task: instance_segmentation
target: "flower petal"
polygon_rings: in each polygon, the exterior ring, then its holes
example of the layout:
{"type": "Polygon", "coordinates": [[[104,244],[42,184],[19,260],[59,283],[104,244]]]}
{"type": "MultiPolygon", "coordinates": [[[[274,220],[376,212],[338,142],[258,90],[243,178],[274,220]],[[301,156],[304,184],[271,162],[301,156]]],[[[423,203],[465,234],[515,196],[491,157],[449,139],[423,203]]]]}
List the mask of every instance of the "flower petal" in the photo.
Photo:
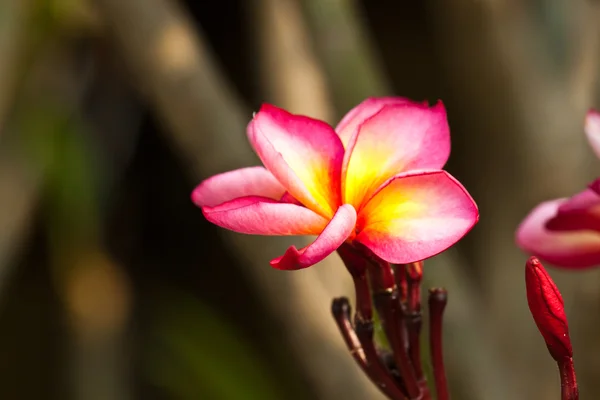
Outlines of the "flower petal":
{"type": "Polygon", "coordinates": [[[265,166],[278,179],[291,195],[307,207],[322,215],[330,218],[341,203],[340,185],[341,171],[344,149],[340,140],[331,127],[324,122],[303,116],[294,115],[276,107],[265,104],[248,126],[248,136],[253,147],[265,166]]]}
{"type": "Polygon", "coordinates": [[[586,134],[589,142],[596,155],[600,158],[600,114],[598,111],[591,109],[593,110],[589,110],[586,116],[585,129],[586,134]]]}
{"type": "Polygon", "coordinates": [[[391,105],[404,105],[414,103],[412,100],[400,97],[372,97],[365,100],[348,112],[336,127],[335,130],[340,137],[345,148],[346,147],[355,130],[366,120],[381,110],[384,106],[391,105]]]}
{"type": "Polygon", "coordinates": [[[434,107],[415,103],[385,106],[376,114],[364,122],[354,133],[348,144],[342,171],[342,191],[344,203],[353,204],[359,212],[362,204],[388,179],[404,171],[420,169],[441,169],[447,160],[450,152],[450,137],[445,108],[439,101],[434,107]]]}
{"type": "Polygon", "coordinates": [[[588,187],[599,195],[600,195],[600,178],[598,178],[592,182],[588,187]]]}
{"type": "Polygon", "coordinates": [[[546,224],[546,228],[550,230],[562,231],[569,230],[595,230],[600,232],[600,194],[589,188],[564,201],[559,207],[555,216],[551,217],[546,224]]]}
{"type": "Polygon", "coordinates": [[[327,226],[316,239],[313,243],[299,250],[295,247],[291,246],[284,255],[271,261],[271,265],[275,268],[285,270],[295,270],[305,268],[318,263],[334,251],[347,240],[349,236],[353,233],[357,217],[355,209],[350,205],[345,204],[339,207],[333,218],[327,226]]]}
{"type": "Polygon", "coordinates": [[[525,251],[558,266],[577,268],[584,268],[600,264],[600,233],[589,230],[555,231],[546,229],[546,223],[558,213],[559,207],[565,203],[568,199],[558,199],[542,203],[532,210],[517,229],[516,238],[517,245],[525,251]]]}
{"type": "Polygon", "coordinates": [[[240,197],[251,196],[260,196],[274,199],[278,199],[283,196],[285,189],[269,171],[259,165],[255,167],[249,167],[227,172],[210,177],[199,184],[192,193],[192,201],[200,207],[207,206],[213,207],[220,204],[240,197]]]}
{"type": "Polygon", "coordinates": [[[393,177],[374,195],[359,214],[357,225],[358,234],[355,240],[365,245],[378,256],[388,262],[402,264],[418,261],[431,257],[447,249],[463,237],[476,223],[479,216],[476,204],[462,185],[444,170],[410,172],[393,177]]]}
{"type": "Polygon", "coordinates": [[[217,225],[240,233],[262,235],[296,235],[319,234],[328,223],[327,219],[304,207],[288,203],[283,203],[265,197],[249,196],[232,200],[214,207],[203,207],[202,211],[207,220],[217,225]]]}
{"type": "Polygon", "coordinates": [[[288,192],[285,192],[279,201],[285,203],[290,203],[302,206],[303,205],[288,192]]]}

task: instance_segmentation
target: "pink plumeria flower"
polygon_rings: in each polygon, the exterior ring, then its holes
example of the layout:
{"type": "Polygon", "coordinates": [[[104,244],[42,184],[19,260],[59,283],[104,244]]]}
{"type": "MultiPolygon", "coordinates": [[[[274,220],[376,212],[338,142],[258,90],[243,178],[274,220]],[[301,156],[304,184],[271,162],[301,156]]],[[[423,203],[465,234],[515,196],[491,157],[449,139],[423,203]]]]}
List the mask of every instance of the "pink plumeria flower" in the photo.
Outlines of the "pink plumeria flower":
{"type": "Polygon", "coordinates": [[[268,104],[263,105],[248,126],[248,139],[265,167],[248,167],[214,176],[202,182],[192,193],[193,202],[201,208],[206,218],[214,224],[240,233],[266,235],[318,235],[314,242],[299,250],[292,245],[283,256],[270,261],[274,268],[289,270],[305,268],[322,260],[345,242],[357,242],[365,246],[381,259],[394,263],[406,263],[425,259],[443,251],[463,237],[478,220],[478,211],[475,203],[463,186],[453,177],[441,169],[449,158],[450,141],[445,109],[441,102],[432,107],[401,98],[370,98],[351,110],[335,129],[322,121],[290,113],[268,104]]]}
{"type": "MultiPolygon", "coordinates": [[[[516,236],[517,243],[523,250],[555,265],[570,268],[586,268],[600,264],[600,180],[596,180],[586,189],[570,198],[563,198],[543,202],[531,211],[518,228],[516,236]]],[[[590,110],[586,117],[585,130],[589,143],[596,154],[600,159],[600,114],[594,110],[590,110]]]]}

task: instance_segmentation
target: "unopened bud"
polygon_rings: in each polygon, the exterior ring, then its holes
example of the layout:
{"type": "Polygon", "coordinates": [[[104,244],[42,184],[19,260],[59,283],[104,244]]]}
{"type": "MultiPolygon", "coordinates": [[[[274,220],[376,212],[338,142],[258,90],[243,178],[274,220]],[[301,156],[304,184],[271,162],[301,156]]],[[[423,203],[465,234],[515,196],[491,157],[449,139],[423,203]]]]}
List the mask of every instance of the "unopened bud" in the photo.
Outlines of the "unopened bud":
{"type": "Polygon", "coordinates": [[[572,357],[572,347],[569,335],[567,319],[564,310],[564,303],[561,295],[557,287],[538,259],[534,257],[530,257],[526,265],[526,285],[528,304],[533,317],[536,324],[545,341],[551,355],[557,362],[572,357]]]}

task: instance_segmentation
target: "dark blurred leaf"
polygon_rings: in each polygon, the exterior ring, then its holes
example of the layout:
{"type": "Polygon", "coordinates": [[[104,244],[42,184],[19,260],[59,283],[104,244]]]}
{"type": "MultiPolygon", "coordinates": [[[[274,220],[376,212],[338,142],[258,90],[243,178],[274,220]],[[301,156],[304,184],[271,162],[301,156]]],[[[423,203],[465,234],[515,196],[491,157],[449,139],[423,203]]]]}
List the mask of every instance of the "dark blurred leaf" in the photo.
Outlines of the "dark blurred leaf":
{"type": "Polygon", "coordinates": [[[83,133],[84,125],[58,108],[49,106],[36,107],[32,107],[20,123],[26,149],[29,153],[33,162],[39,164],[46,172],[45,195],[47,202],[52,240],[59,240],[64,243],[81,240],[97,233],[96,177],[93,166],[93,152],[83,133]]]}
{"type": "Polygon", "coordinates": [[[159,313],[152,330],[151,339],[152,345],[149,351],[149,358],[146,364],[148,376],[154,384],[161,386],[175,398],[184,400],[191,399],[247,400],[258,399],[265,400],[286,398],[278,383],[274,381],[264,362],[260,354],[256,354],[252,348],[236,330],[204,304],[190,296],[179,294],[170,294],[168,302],[159,313]]]}

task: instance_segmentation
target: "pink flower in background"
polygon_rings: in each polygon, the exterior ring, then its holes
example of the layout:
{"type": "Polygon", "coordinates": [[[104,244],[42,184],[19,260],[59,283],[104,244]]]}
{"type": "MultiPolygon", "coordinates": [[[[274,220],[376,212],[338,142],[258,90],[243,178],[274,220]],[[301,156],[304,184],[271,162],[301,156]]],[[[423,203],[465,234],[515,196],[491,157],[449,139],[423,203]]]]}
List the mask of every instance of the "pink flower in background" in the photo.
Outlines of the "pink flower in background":
{"type": "MultiPolygon", "coordinates": [[[[570,198],[563,198],[544,202],[537,206],[524,220],[518,228],[516,236],[517,244],[525,251],[558,266],[574,268],[584,268],[600,264],[600,180],[596,180],[586,189],[570,198]]],[[[600,115],[597,111],[591,110],[587,113],[585,129],[589,142],[596,155],[600,158],[600,115]]]]}
{"type": "Polygon", "coordinates": [[[265,167],[248,167],[214,176],[202,182],[192,193],[193,202],[201,207],[206,218],[215,224],[240,233],[266,235],[318,235],[313,243],[299,250],[292,245],[283,256],[270,261],[273,267],[286,270],[304,268],[319,262],[345,242],[358,242],[370,249],[377,256],[391,263],[409,263],[436,255],[454,244],[471,229],[478,219],[477,207],[465,188],[453,177],[441,169],[449,158],[450,140],[445,108],[441,102],[432,107],[401,98],[370,98],[351,110],[334,129],[324,122],[304,116],[294,115],[271,105],[264,104],[248,126],[248,139],[265,167]]]}

